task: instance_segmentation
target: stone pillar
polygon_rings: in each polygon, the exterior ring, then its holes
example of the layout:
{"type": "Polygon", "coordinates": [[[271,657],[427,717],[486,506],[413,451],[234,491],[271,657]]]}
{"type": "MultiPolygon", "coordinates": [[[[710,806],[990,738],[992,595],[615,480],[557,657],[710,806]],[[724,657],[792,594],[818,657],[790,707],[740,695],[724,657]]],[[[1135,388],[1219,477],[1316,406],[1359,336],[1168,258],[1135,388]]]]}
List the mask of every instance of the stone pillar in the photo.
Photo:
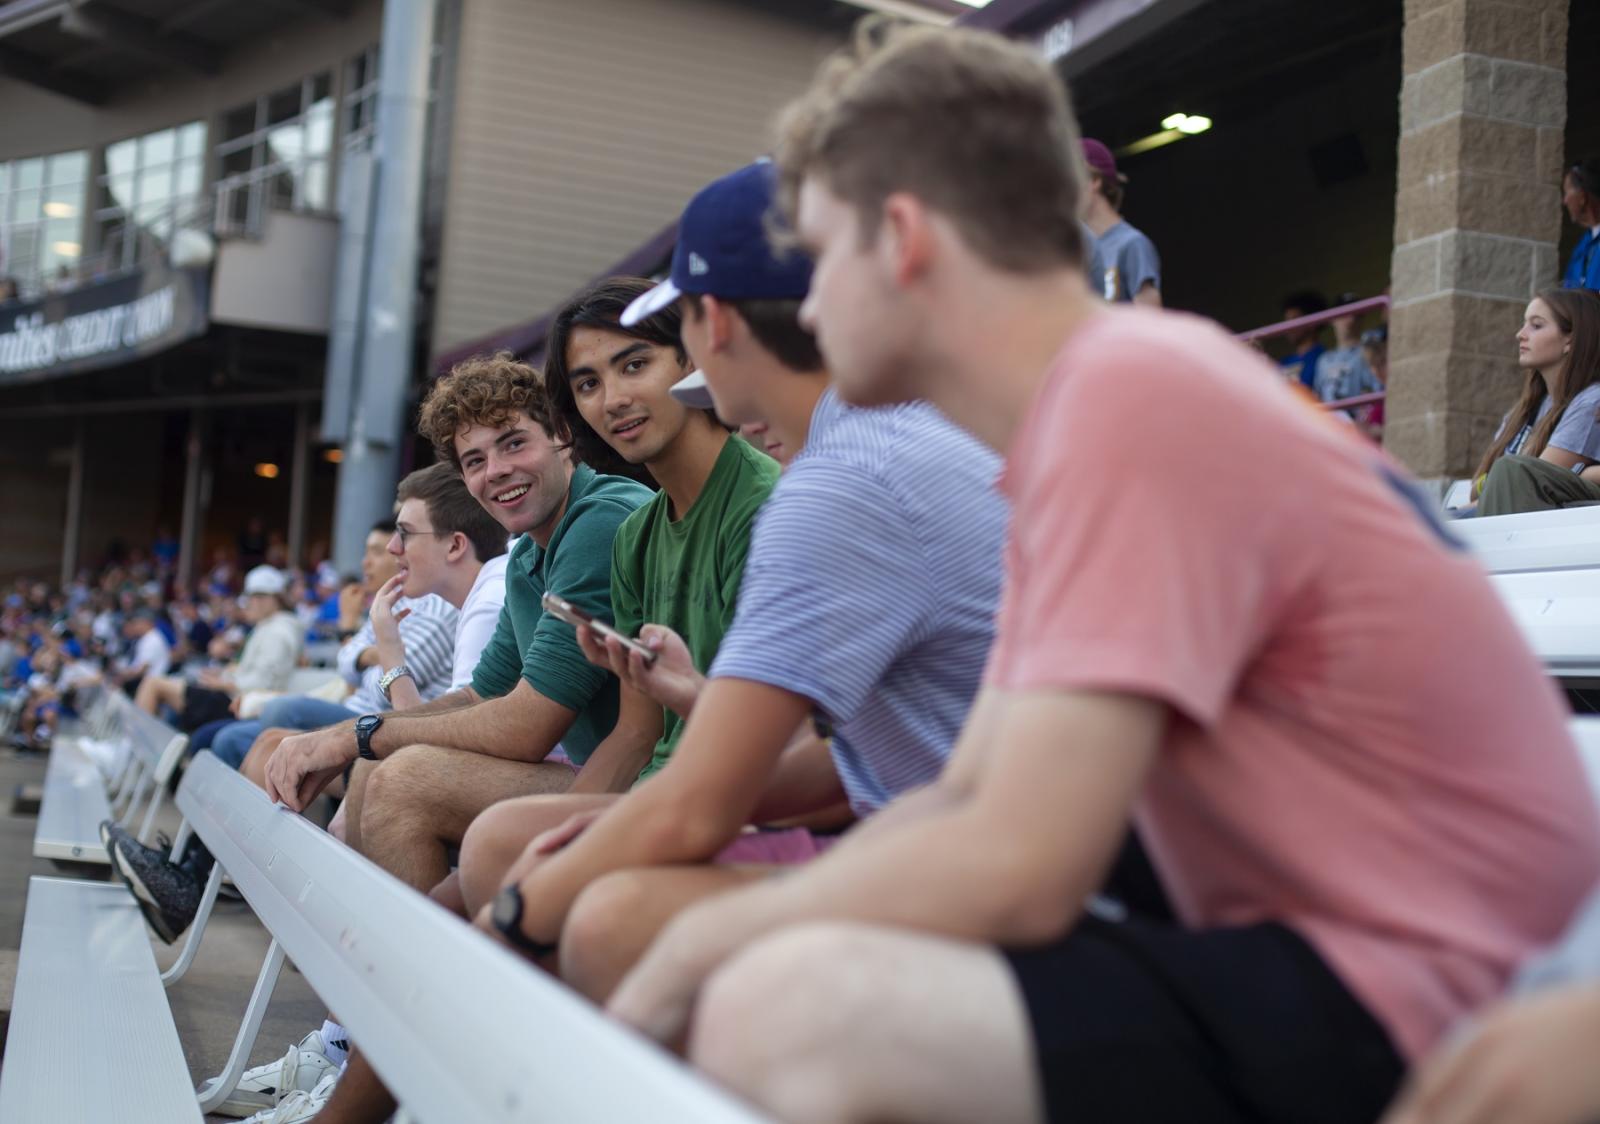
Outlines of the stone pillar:
{"type": "Polygon", "coordinates": [[[1521,386],[1513,338],[1531,293],[1558,281],[1559,192],[1566,113],[1567,0],[1406,0],[1394,249],[1386,446],[1424,480],[1443,482],[1470,474],[1521,386]]]}

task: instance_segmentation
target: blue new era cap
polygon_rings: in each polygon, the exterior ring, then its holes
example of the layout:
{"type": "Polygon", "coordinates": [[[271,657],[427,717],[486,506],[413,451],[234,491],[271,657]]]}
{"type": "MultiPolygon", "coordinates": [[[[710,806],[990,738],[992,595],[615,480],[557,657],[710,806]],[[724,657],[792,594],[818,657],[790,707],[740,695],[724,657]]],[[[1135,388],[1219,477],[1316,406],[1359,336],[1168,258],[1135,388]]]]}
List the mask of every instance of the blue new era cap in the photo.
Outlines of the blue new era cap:
{"type": "Polygon", "coordinates": [[[621,325],[629,328],[673,303],[686,293],[707,294],[730,300],[763,299],[775,300],[802,299],[809,289],[811,260],[799,250],[776,252],[769,243],[765,224],[775,196],[776,178],[773,163],[763,159],[710,183],[694,196],[683,212],[669,278],[631,303],[620,318],[621,325]]]}

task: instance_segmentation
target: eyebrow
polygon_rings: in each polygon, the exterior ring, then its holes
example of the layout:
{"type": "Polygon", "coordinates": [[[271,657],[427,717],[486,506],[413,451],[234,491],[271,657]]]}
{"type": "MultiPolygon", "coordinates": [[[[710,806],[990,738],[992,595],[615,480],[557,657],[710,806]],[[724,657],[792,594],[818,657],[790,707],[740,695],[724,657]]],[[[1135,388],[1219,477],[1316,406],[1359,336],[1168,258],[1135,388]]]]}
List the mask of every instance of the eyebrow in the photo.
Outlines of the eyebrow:
{"type": "MultiPolygon", "coordinates": [[[[643,340],[635,340],[610,356],[607,361],[608,365],[615,367],[621,362],[637,353],[650,351],[653,345],[643,340]]],[[[568,382],[572,381],[579,377],[596,373],[592,365],[584,365],[570,370],[568,374],[568,382]]]]}
{"type": "MultiPolygon", "coordinates": [[[[524,427],[518,426],[509,428],[495,437],[491,444],[498,446],[508,439],[526,432],[524,427]]],[[[459,461],[464,461],[472,455],[482,455],[482,450],[474,446],[458,452],[457,457],[459,461]]]]}

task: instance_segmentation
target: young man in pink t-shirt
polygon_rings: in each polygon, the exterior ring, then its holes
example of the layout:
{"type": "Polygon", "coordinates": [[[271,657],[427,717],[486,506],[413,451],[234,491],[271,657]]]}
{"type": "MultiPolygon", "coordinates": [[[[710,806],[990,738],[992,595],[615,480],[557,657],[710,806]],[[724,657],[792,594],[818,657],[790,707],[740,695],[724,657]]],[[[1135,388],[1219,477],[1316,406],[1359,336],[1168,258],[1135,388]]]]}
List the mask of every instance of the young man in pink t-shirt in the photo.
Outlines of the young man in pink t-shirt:
{"type": "Polygon", "coordinates": [[[866,38],[830,63],[785,120],[777,159],[800,234],[817,261],[805,309],[844,398],[867,405],[924,397],[1008,457],[1001,486],[1015,505],[1003,601],[986,682],[941,780],[899,801],[802,871],[703,903],[677,918],[612,998],[614,1013],[668,1042],[687,1031],[691,1059],[786,1121],[1372,1121],[1392,1095],[1408,1061],[1500,989],[1519,959],[1557,933],[1600,870],[1600,828],[1557,696],[1474,562],[1458,550],[1394,462],[1293,397],[1266,361],[1199,318],[1102,306],[1089,294],[1079,266],[1077,134],[1058,81],[1033,52],[981,33],[920,28],[866,38]],[[1182,927],[1084,910],[1132,816],[1173,899],[1182,927]]]}

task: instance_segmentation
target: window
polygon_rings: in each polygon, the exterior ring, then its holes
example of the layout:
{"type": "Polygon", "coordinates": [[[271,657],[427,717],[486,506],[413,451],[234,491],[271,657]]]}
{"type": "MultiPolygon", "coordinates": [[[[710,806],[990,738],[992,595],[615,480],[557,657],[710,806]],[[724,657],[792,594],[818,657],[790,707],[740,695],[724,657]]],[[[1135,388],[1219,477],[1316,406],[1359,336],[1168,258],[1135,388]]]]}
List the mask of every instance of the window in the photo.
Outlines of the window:
{"type": "Polygon", "coordinates": [[[220,226],[250,229],[258,226],[265,209],[331,210],[329,161],[333,142],[334,110],[331,75],[326,71],[270,93],[224,113],[221,139],[216,148],[220,171],[218,186],[217,219],[220,226]]]}
{"type": "Polygon", "coordinates": [[[33,295],[48,286],[54,286],[76,276],[82,254],[81,241],[88,161],[86,151],[81,150],[0,163],[0,275],[15,280],[22,295],[33,295]]]}
{"type": "Polygon", "coordinates": [[[141,244],[165,247],[178,227],[193,224],[200,217],[205,155],[205,125],[197,121],[113,143],[105,149],[105,173],[99,177],[95,216],[100,232],[100,246],[106,269],[132,268],[139,261],[141,244]]]}
{"type": "Polygon", "coordinates": [[[378,78],[378,46],[372,45],[346,63],[346,69],[343,100],[343,138],[346,146],[352,148],[369,148],[374,138],[379,85],[378,78]]]}

